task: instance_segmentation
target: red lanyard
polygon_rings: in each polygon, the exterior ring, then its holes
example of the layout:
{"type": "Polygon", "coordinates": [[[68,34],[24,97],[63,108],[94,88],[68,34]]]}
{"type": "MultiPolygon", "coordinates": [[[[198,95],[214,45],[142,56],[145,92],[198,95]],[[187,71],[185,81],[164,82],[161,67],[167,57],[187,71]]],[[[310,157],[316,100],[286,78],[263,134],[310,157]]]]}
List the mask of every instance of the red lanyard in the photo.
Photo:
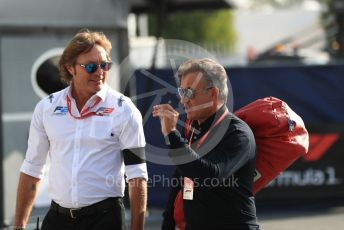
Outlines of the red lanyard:
{"type": "Polygon", "coordinates": [[[81,116],[79,117],[75,116],[72,114],[71,105],[71,100],[67,94],[67,105],[68,111],[71,116],[76,119],[84,119],[91,116],[95,115],[102,116],[102,114],[98,114],[97,112],[93,111],[88,111],[91,109],[95,107],[101,100],[101,98],[99,97],[97,97],[96,101],[93,105],[92,107],[88,107],[88,108],[82,110],[80,114],[81,116]]]}
{"type": "MultiPolygon", "coordinates": [[[[212,130],[224,119],[227,114],[229,114],[229,112],[227,109],[210,128],[202,137],[198,142],[196,146],[195,150],[198,150],[200,147],[205,141],[212,130]]],[[[190,139],[189,140],[189,145],[190,147],[192,143],[192,139],[194,132],[195,128],[193,128],[190,139]]]]}

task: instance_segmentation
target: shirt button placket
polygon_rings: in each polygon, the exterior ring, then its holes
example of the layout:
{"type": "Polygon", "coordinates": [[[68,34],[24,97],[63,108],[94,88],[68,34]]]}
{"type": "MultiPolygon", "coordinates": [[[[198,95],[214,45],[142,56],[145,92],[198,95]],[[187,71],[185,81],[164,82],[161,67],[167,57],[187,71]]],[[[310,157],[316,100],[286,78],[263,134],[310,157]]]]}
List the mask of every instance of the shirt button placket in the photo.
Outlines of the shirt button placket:
{"type": "Polygon", "coordinates": [[[82,122],[83,121],[80,120],[76,121],[76,129],[74,143],[74,152],[73,156],[72,173],[72,202],[74,206],[77,206],[79,202],[78,201],[78,195],[77,197],[78,191],[78,182],[77,184],[78,176],[78,171],[80,151],[81,132],[81,128],[82,122]]]}

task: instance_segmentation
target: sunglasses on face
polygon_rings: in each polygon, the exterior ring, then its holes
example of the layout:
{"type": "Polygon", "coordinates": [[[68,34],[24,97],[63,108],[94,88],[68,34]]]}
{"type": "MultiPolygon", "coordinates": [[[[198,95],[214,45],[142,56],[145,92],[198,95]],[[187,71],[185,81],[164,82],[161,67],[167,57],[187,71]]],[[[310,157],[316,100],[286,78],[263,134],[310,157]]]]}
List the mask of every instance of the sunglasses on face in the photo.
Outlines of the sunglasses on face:
{"type": "Polygon", "coordinates": [[[99,64],[92,63],[86,64],[78,64],[82,67],[85,68],[86,72],[90,74],[94,73],[95,72],[96,72],[99,67],[104,71],[108,71],[111,67],[112,66],[112,62],[103,62],[99,64]]]}
{"type": "MultiPolygon", "coordinates": [[[[182,98],[186,98],[190,100],[194,98],[196,92],[201,90],[194,90],[190,88],[180,88],[179,86],[178,90],[179,96],[182,98]]],[[[203,90],[207,90],[213,88],[213,86],[209,87],[208,87],[203,90]]]]}

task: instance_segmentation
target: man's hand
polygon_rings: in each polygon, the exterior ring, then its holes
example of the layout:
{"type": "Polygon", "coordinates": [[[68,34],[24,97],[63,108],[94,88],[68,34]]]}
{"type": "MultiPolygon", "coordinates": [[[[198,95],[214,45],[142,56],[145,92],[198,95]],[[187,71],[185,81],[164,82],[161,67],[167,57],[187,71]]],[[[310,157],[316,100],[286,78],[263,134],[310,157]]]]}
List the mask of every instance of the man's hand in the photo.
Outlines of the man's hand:
{"type": "Polygon", "coordinates": [[[172,108],[169,104],[161,104],[153,107],[153,111],[152,113],[153,117],[159,117],[160,119],[161,126],[161,130],[164,136],[167,136],[171,131],[176,130],[176,125],[178,120],[179,114],[179,113],[172,108]]]}

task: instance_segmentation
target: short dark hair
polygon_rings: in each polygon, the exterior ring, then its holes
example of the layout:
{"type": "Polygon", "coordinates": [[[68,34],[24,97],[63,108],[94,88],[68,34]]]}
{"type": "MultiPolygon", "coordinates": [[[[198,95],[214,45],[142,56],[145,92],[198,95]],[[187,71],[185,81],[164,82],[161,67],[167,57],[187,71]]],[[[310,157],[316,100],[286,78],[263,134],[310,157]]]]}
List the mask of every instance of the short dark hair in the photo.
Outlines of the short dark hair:
{"type": "Polygon", "coordinates": [[[75,65],[77,59],[80,54],[89,52],[96,44],[101,46],[106,50],[107,56],[108,61],[111,61],[110,52],[112,48],[111,43],[104,33],[100,32],[94,32],[87,30],[83,30],[75,35],[69,42],[65,48],[59,62],[59,67],[61,79],[68,84],[70,84],[72,77],[66,67],[67,64],[75,65]]]}

